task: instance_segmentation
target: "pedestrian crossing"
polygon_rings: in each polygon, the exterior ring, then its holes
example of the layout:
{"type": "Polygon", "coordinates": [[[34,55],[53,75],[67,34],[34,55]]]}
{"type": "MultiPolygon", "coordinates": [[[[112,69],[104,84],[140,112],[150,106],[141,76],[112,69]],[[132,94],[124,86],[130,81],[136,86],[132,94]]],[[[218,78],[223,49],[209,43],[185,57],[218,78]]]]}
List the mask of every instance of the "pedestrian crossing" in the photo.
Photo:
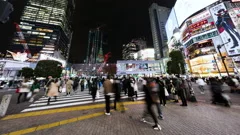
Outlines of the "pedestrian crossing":
{"type": "MultiPolygon", "coordinates": [[[[50,105],[47,105],[48,99],[48,97],[43,97],[34,102],[27,108],[20,112],[42,111],[40,110],[54,109],[58,108],[67,107],[73,106],[90,104],[97,103],[101,103],[105,102],[105,98],[102,90],[99,90],[99,98],[96,98],[94,103],[91,97],[93,96],[89,94],[89,91],[77,92],[76,93],[71,95],[72,96],[66,96],[66,93],[61,93],[59,97],[58,97],[56,102],[54,98],[51,99],[50,105]]],[[[140,100],[144,99],[144,92],[140,92],[139,90],[138,95],[138,100],[140,100]]],[[[127,99],[128,97],[129,96],[125,96],[124,93],[121,93],[121,99],[127,99]]],[[[114,96],[113,97],[112,95],[111,100],[114,100],[114,96]]]]}

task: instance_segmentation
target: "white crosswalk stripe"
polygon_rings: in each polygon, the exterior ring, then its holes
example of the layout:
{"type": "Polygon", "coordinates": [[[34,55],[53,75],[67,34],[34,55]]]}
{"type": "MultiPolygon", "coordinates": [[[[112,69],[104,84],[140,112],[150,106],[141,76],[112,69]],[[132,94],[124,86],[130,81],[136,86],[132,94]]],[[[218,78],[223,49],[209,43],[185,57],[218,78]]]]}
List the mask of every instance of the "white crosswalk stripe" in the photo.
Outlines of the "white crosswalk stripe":
{"type": "MultiPolygon", "coordinates": [[[[47,105],[48,97],[43,97],[39,99],[33,103],[26,109],[25,108],[22,112],[38,111],[43,110],[50,109],[54,109],[58,108],[74,106],[78,105],[82,105],[94,103],[100,103],[105,101],[105,99],[104,95],[102,91],[99,92],[99,98],[94,101],[96,102],[93,102],[92,97],[93,96],[89,94],[88,91],[83,91],[85,92],[78,92],[75,94],[67,97],[65,93],[61,93],[61,94],[57,99],[57,101],[56,102],[54,98],[51,99],[50,105],[47,105]]],[[[144,99],[144,92],[138,92],[138,100],[140,100],[144,99]]],[[[127,99],[128,97],[129,96],[125,96],[124,93],[121,93],[121,99],[127,99]]],[[[112,95],[111,100],[114,100],[114,96],[113,97],[112,95]]]]}

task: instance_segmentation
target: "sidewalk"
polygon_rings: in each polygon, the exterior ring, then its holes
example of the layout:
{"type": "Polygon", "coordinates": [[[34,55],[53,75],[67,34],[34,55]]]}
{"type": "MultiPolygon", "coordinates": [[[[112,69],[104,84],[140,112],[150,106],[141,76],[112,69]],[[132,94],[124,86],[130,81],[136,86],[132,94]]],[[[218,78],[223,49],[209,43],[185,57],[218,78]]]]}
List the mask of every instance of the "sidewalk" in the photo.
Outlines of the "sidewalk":
{"type": "MultiPolygon", "coordinates": [[[[165,119],[163,120],[159,120],[159,122],[162,127],[162,131],[154,131],[149,124],[144,123],[140,121],[145,105],[140,102],[127,102],[133,105],[125,105],[129,109],[124,113],[113,111],[111,116],[105,116],[102,108],[79,110],[68,108],[70,111],[65,112],[49,114],[8,120],[0,120],[0,134],[4,134],[22,130],[21,132],[14,132],[17,134],[24,133],[28,133],[31,135],[50,135],[54,134],[63,135],[76,135],[80,134],[93,135],[148,135],[156,134],[173,135],[224,135],[228,134],[232,135],[236,135],[240,133],[240,109],[238,105],[231,108],[227,108],[222,106],[214,106],[209,104],[201,103],[194,104],[190,103],[188,107],[182,107],[177,104],[171,103],[167,104],[167,107],[163,107],[163,111],[165,119]]],[[[152,122],[152,118],[147,118],[148,122],[152,122]]]]}

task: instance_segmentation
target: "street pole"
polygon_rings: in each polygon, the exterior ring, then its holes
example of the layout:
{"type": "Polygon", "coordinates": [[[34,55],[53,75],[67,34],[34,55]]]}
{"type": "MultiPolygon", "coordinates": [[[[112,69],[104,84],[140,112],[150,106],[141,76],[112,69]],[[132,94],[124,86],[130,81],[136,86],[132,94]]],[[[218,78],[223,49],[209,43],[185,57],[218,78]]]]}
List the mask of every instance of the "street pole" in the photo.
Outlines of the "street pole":
{"type": "Polygon", "coordinates": [[[222,78],[221,72],[218,65],[215,57],[214,54],[212,54],[217,67],[219,73],[222,78]]]}
{"type": "Polygon", "coordinates": [[[222,56],[221,50],[220,52],[221,46],[222,45],[219,45],[217,46],[221,59],[226,71],[228,76],[230,76],[226,65],[224,60],[226,59],[222,56]]]}

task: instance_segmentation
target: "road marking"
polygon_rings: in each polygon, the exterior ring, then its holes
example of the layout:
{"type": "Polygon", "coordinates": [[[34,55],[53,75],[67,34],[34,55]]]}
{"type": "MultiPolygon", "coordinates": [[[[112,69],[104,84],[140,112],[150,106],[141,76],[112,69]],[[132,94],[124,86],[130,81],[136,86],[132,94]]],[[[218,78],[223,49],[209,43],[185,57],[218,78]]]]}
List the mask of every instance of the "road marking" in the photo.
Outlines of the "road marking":
{"type": "MultiPolygon", "coordinates": [[[[64,108],[48,110],[32,112],[22,113],[19,114],[9,115],[1,119],[2,120],[8,120],[22,118],[27,117],[31,117],[45,115],[58,113],[67,112],[77,111],[84,110],[96,109],[100,108],[104,108],[105,106],[105,104],[93,104],[95,105],[90,105],[80,106],[64,108]]],[[[129,105],[142,104],[146,102],[142,101],[137,101],[135,102],[123,102],[124,105],[129,105]]],[[[113,106],[113,104],[110,105],[113,106]]]]}
{"type": "Polygon", "coordinates": [[[41,125],[33,127],[20,130],[12,132],[5,134],[6,135],[21,135],[31,133],[42,130],[47,129],[48,129],[59,126],[65,125],[71,123],[78,122],[76,121],[81,121],[83,120],[92,118],[97,117],[105,114],[103,113],[105,112],[97,112],[99,113],[95,113],[82,116],[69,119],[63,120],[61,121],[48,124],[41,125]]]}
{"type": "MultiPolygon", "coordinates": [[[[34,106],[30,105],[30,108],[25,109],[22,111],[20,112],[24,112],[39,111],[41,110],[52,109],[66,107],[80,105],[89,104],[103,102],[106,100],[104,98],[100,99],[102,98],[98,99],[96,99],[94,103],[92,100],[93,99],[91,99],[87,101],[77,102],[73,102],[61,104],[57,104],[60,102],[56,101],[58,102],[50,102],[50,105],[47,105],[47,102],[45,103],[40,104],[40,106],[34,104],[32,105],[34,106]]],[[[121,97],[121,99],[126,99],[129,97],[127,96],[123,96],[125,97],[121,97]]],[[[144,97],[140,97],[138,98],[139,100],[144,99],[144,97]]],[[[144,96],[144,94],[140,94],[137,96],[144,96]]],[[[110,99],[113,100],[113,98],[110,99]]]]}

